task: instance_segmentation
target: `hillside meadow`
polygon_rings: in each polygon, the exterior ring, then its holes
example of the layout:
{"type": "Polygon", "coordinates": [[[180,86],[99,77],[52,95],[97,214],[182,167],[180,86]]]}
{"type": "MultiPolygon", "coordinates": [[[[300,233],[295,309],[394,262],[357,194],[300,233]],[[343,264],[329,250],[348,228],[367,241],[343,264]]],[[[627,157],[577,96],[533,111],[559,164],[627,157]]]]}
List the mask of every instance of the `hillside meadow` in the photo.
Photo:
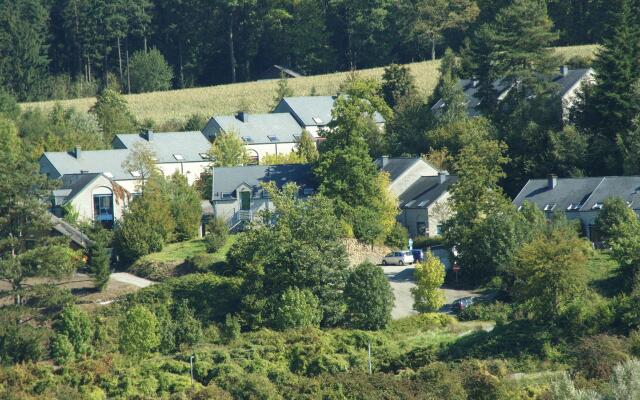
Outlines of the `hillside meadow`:
{"type": "MultiPolygon", "coordinates": [[[[274,97],[277,85],[277,80],[250,82],[169,91],[127,95],[126,98],[133,113],[139,120],[151,119],[160,125],[171,120],[184,120],[195,113],[207,116],[231,114],[243,107],[253,113],[263,113],[271,111],[274,105],[274,97]]],[[[337,93],[340,84],[348,77],[349,71],[293,79],[289,80],[289,85],[296,96],[309,95],[331,95],[337,93]]],[[[407,65],[416,79],[416,83],[420,91],[427,96],[431,94],[439,79],[438,67],[439,60],[413,63],[407,65]]],[[[87,111],[95,102],[95,97],[69,100],[22,103],[23,109],[39,108],[46,112],[58,102],[65,107],[72,107],[80,111],[87,111]]],[[[593,57],[598,46],[592,45],[555,48],[559,58],[566,60],[575,56],[586,57],[593,57]]],[[[382,78],[383,68],[358,70],[360,76],[365,77],[382,78]]]]}

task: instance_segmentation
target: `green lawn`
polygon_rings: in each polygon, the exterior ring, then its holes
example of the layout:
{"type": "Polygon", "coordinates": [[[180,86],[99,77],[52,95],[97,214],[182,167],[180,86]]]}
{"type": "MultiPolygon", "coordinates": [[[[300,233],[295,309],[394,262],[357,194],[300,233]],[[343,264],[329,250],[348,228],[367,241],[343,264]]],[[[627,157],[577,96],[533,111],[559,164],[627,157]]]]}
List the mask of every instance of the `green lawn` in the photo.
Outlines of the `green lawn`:
{"type": "MultiPolygon", "coordinates": [[[[195,239],[188,241],[168,244],[164,246],[163,250],[160,252],[150,254],[144,257],[147,261],[168,262],[183,262],[190,257],[206,253],[206,249],[203,239],[195,239]]],[[[225,245],[218,252],[211,254],[221,261],[225,259],[227,253],[234,242],[236,237],[232,234],[225,245]]]]}

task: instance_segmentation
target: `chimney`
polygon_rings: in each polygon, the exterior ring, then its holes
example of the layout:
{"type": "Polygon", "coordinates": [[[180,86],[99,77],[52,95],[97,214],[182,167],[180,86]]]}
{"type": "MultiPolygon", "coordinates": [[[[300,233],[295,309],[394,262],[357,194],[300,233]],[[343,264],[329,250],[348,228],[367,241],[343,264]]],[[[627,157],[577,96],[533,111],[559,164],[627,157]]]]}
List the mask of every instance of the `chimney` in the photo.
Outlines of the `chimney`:
{"type": "Polygon", "coordinates": [[[562,76],[567,76],[569,72],[569,67],[565,65],[564,65],[560,67],[560,72],[562,76]]]}
{"type": "Polygon", "coordinates": [[[149,142],[152,142],[154,137],[154,133],[153,130],[149,130],[151,129],[147,130],[146,130],[144,134],[145,139],[149,142]]]}
{"type": "Polygon", "coordinates": [[[548,189],[550,190],[554,189],[557,185],[557,175],[553,174],[549,174],[551,175],[548,175],[548,189]]]}
{"type": "Polygon", "coordinates": [[[76,146],[74,149],[73,154],[76,159],[79,159],[81,157],[82,151],[80,146],[76,146]]]}
{"type": "Polygon", "coordinates": [[[439,171],[438,174],[439,179],[439,183],[442,184],[446,182],[448,173],[447,171],[439,171]]]}
{"type": "Polygon", "coordinates": [[[388,156],[384,155],[386,156],[381,156],[381,168],[383,168],[387,166],[389,160],[389,156],[388,156]]]}
{"type": "Polygon", "coordinates": [[[236,113],[236,118],[242,122],[246,123],[248,120],[249,116],[247,112],[243,111],[236,113]]]}

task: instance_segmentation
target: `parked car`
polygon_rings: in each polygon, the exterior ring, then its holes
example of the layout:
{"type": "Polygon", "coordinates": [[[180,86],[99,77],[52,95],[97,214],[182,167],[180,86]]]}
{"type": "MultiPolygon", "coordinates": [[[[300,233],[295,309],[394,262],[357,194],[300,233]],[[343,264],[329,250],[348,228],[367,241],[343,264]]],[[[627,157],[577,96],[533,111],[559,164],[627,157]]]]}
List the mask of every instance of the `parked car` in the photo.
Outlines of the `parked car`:
{"type": "Polygon", "coordinates": [[[414,259],[413,255],[411,251],[396,251],[386,255],[382,260],[382,265],[408,265],[413,263],[414,259]]]}
{"type": "Polygon", "coordinates": [[[422,249],[414,249],[412,250],[411,251],[415,262],[420,262],[424,260],[424,253],[422,249]]]}
{"type": "Polygon", "coordinates": [[[474,304],[474,300],[475,301],[473,297],[465,297],[456,300],[452,303],[454,311],[459,312],[460,312],[468,307],[473,304],[474,304]]]}

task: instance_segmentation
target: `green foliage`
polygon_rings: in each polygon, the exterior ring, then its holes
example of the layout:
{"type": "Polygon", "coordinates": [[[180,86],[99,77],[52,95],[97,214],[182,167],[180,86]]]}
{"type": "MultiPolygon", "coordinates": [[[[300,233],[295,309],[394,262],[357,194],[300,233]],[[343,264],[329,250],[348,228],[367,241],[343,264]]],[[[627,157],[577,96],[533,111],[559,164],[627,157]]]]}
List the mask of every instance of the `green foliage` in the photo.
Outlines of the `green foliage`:
{"type": "Polygon", "coordinates": [[[201,340],[203,335],[202,326],[199,320],[195,318],[193,310],[188,307],[186,300],[183,300],[174,307],[173,318],[175,325],[175,336],[176,344],[180,345],[181,344],[193,345],[197,343],[201,340]]]}
{"type": "Polygon", "coordinates": [[[293,89],[289,87],[288,83],[288,79],[282,74],[281,78],[278,80],[277,84],[276,93],[273,99],[273,103],[274,107],[278,105],[285,97],[290,97],[294,95],[293,89]]]}
{"type": "Polygon", "coordinates": [[[135,305],[125,313],[119,324],[119,342],[120,348],[123,353],[139,356],[142,356],[152,351],[156,350],[160,342],[160,338],[158,334],[158,321],[155,315],[142,305],[135,305]]]}
{"type": "Polygon", "coordinates": [[[50,343],[50,351],[52,359],[59,365],[64,365],[70,362],[75,359],[75,354],[74,347],[67,336],[63,334],[57,334],[52,337],[50,343]]]}
{"type": "Polygon", "coordinates": [[[333,211],[333,203],[323,196],[315,196],[307,200],[296,199],[297,186],[289,184],[280,191],[272,185],[265,186],[275,207],[275,218],[266,218],[274,222],[269,224],[256,224],[239,236],[229,252],[228,259],[230,270],[244,278],[242,308],[242,321],[252,327],[262,326],[267,299],[280,294],[290,288],[310,289],[319,300],[323,313],[322,325],[331,326],[341,321],[343,306],[342,291],[345,285],[348,265],[345,247],[341,240],[342,231],[333,211]]]}
{"type": "Polygon", "coordinates": [[[98,236],[94,235],[94,244],[88,249],[88,259],[87,268],[89,273],[92,277],[96,288],[101,291],[105,288],[109,280],[110,274],[110,255],[107,249],[107,244],[104,235],[98,236]]]}
{"type": "Polygon", "coordinates": [[[431,312],[439,310],[444,303],[444,295],[440,287],[443,285],[445,276],[445,268],[438,258],[428,251],[423,262],[416,264],[414,275],[416,283],[416,287],[411,290],[414,301],[414,308],[420,312],[431,312]]]}
{"type": "Polygon", "coordinates": [[[613,372],[614,367],[621,362],[628,360],[628,350],[624,341],[620,338],[603,334],[585,338],[583,338],[575,349],[576,363],[577,370],[586,377],[600,379],[609,379],[613,372]]]}
{"type": "Polygon", "coordinates": [[[97,97],[97,101],[89,111],[96,116],[99,124],[102,129],[104,137],[106,143],[110,143],[116,134],[125,133],[130,133],[136,131],[136,120],[129,110],[127,102],[123,96],[111,90],[107,89],[97,97]]]}
{"type": "Polygon", "coordinates": [[[93,331],[90,319],[85,312],[74,306],[68,306],[58,316],[55,321],[53,327],[58,334],[66,336],[73,347],[75,353],[78,357],[90,353],[91,349],[91,340],[93,336],[93,331]]]}
{"type": "Polygon", "coordinates": [[[315,141],[311,135],[307,130],[303,130],[299,141],[296,148],[296,152],[300,158],[304,162],[310,163],[314,163],[318,160],[319,156],[315,141]]]}
{"type": "Polygon", "coordinates": [[[171,82],[173,78],[173,72],[160,51],[155,48],[145,51],[139,51],[134,53],[131,58],[129,67],[131,84],[131,91],[138,93],[167,90],[171,88],[171,82]]]}
{"type": "Polygon", "coordinates": [[[508,322],[511,318],[514,311],[512,306],[510,304],[501,302],[495,302],[493,303],[476,303],[469,306],[460,312],[457,317],[462,321],[479,320],[490,321],[494,321],[498,324],[503,324],[508,322]]]}
{"type": "Polygon", "coordinates": [[[14,97],[10,93],[3,89],[0,89],[0,117],[6,118],[10,120],[16,121],[20,115],[20,107],[14,97]]]}
{"type": "Polygon", "coordinates": [[[318,327],[322,318],[322,311],[317,297],[308,289],[290,288],[274,299],[271,314],[269,320],[269,325],[276,329],[282,330],[309,327],[318,327]]]}
{"type": "Polygon", "coordinates": [[[219,218],[213,218],[207,225],[206,230],[206,234],[204,239],[207,252],[214,253],[220,250],[224,246],[228,239],[229,233],[229,227],[223,219],[219,218]]]}
{"type": "Polygon", "coordinates": [[[210,153],[213,158],[215,166],[220,167],[235,166],[247,164],[249,161],[249,156],[242,140],[233,132],[217,135],[214,141],[210,153]]]}
{"type": "Polygon", "coordinates": [[[392,64],[385,68],[382,78],[382,84],[381,89],[383,97],[389,107],[394,108],[400,101],[404,97],[413,95],[416,90],[415,83],[415,79],[411,74],[410,70],[405,66],[394,64],[392,64]]]}
{"type": "Polygon", "coordinates": [[[346,307],[346,324],[357,329],[376,330],[386,327],[390,321],[391,313],[394,303],[394,295],[390,285],[382,269],[370,263],[362,263],[352,270],[348,278],[344,292],[346,307]]]}
{"type": "Polygon", "coordinates": [[[231,342],[235,340],[240,337],[241,329],[240,323],[238,319],[230,314],[227,314],[223,323],[220,330],[220,336],[223,341],[227,343],[231,342]]]}
{"type": "Polygon", "coordinates": [[[201,219],[201,205],[199,193],[192,186],[188,184],[187,178],[176,171],[166,182],[167,188],[164,194],[170,198],[170,204],[171,214],[175,223],[175,239],[179,241],[184,241],[192,239],[198,235],[201,219]]]}
{"type": "Polygon", "coordinates": [[[19,308],[9,309],[5,307],[0,315],[0,363],[5,364],[21,363],[32,361],[38,361],[46,355],[45,344],[46,330],[29,325],[20,323],[20,318],[25,318],[22,314],[23,310],[19,308]]]}
{"type": "Polygon", "coordinates": [[[400,249],[404,249],[408,242],[409,237],[407,229],[401,224],[396,222],[393,228],[385,240],[385,245],[392,248],[400,249]]]}

